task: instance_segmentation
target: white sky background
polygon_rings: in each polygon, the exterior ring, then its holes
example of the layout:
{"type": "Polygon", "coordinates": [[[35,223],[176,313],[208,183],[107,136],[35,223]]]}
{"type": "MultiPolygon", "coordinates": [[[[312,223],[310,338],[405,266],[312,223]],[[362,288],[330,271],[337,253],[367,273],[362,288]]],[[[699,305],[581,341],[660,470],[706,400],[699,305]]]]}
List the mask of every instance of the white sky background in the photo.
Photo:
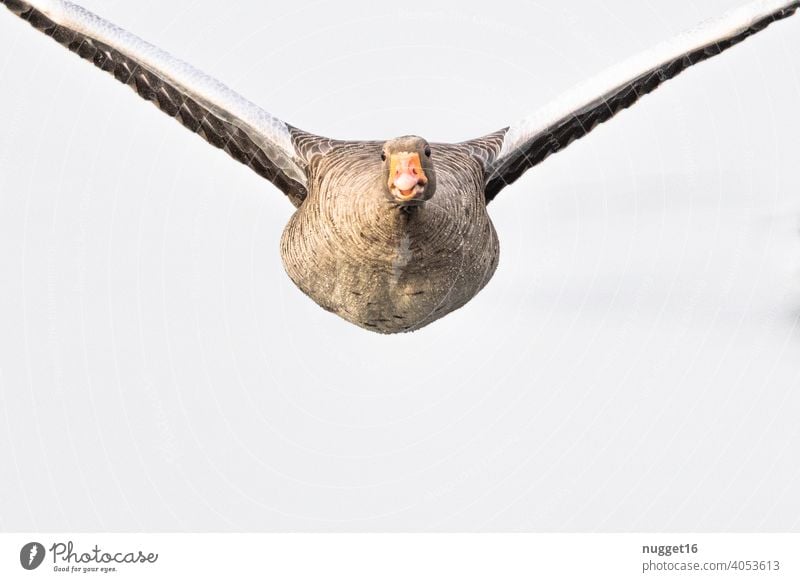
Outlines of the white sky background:
{"type": "MultiPolygon", "coordinates": [[[[415,334],[384,337],[365,332],[322,310],[295,288],[281,268],[277,241],[294,208],[276,188],[193,135],[112,79],[1,10],[0,26],[0,530],[23,530],[382,530],[676,531],[800,530],[800,180],[799,169],[800,19],[798,15],[679,77],[503,191],[490,208],[503,247],[499,270],[487,288],[467,306],[415,334]]],[[[416,132],[433,141],[455,141],[483,134],[521,118],[585,77],[736,4],[737,0],[682,2],[577,1],[420,3],[294,2],[267,9],[264,3],[196,0],[84,1],[85,6],[217,77],[287,122],[332,137],[376,139],[416,132]]]]}

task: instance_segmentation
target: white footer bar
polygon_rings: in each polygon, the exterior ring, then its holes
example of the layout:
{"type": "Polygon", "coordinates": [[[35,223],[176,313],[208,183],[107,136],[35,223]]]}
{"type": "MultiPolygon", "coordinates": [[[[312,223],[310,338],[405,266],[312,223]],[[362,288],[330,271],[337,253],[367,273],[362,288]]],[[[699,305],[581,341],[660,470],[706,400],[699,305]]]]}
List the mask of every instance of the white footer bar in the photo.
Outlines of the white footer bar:
{"type": "Polygon", "coordinates": [[[235,582],[251,580],[356,582],[491,581],[514,582],[518,581],[663,580],[710,580],[800,581],[800,534],[102,534],[23,534],[0,534],[0,580],[163,580],[214,579],[235,582]]]}

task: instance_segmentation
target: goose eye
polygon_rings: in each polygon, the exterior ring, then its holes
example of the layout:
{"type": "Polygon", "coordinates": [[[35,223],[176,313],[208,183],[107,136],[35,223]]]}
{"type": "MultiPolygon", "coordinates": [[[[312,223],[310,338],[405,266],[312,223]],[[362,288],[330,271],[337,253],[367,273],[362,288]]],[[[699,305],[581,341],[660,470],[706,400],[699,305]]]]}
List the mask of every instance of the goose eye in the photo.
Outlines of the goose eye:
{"type": "Polygon", "coordinates": [[[386,154],[384,150],[381,154],[381,157],[382,161],[386,161],[386,154]]]}
{"type": "Polygon", "coordinates": [[[431,155],[431,150],[430,146],[426,146],[424,150],[424,153],[426,157],[430,157],[431,155]]]}

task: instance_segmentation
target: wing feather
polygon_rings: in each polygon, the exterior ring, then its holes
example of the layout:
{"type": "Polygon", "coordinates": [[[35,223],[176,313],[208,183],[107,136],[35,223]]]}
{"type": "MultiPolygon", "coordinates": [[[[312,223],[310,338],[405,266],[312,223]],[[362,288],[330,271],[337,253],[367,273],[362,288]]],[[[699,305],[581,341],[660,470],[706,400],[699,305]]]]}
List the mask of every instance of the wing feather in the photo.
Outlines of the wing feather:
{"type": "MultiPolygon", "coordinates": [[[[132,88],[143,98],[152,102],[168,115],[177,119],[186,127],[272,182],[288,195],[296,206],[306,197],[306,156],[296,150],[293,138],[297,130],[246,99],[222,83],[149,43],[79,6],[64,0],[0,0],[13,12],[56,41],[132,88]]],[[[318,137],[302,132],[304,136],[318,137]]]]}
{"type": "Polygon", "coordinates": [[[494,198],[500,190],[520,177],[526,170],[538,164],[550,155],[566,147],[661,85],[693,65],[717,55],[763,29],[773,22],[791,16],[800,6],[800,0],[756,0],[730,12],[721,18],[708,21],[657,47],[624,62],[589,80],[528,117],[506,129],[501,146],[486,165],[486,201],[494,198]]]}

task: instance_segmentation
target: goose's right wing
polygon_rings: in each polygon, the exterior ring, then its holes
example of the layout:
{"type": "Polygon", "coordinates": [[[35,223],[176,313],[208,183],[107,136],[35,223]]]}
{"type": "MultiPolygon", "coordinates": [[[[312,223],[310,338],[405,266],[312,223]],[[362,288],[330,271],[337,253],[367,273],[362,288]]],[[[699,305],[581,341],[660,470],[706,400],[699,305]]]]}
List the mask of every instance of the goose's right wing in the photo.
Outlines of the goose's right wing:
{"type": "Polygon", "coordinates": [[[324,146],[326,139],[302,132],[278,119],[242,97],[218,81],[81,7],[64,0],[0,0],[9,9],[40,31],[129,86],[164,112],[273,183],[298,207],[306,195],[306,165],[309,152],[324,146]]]}

